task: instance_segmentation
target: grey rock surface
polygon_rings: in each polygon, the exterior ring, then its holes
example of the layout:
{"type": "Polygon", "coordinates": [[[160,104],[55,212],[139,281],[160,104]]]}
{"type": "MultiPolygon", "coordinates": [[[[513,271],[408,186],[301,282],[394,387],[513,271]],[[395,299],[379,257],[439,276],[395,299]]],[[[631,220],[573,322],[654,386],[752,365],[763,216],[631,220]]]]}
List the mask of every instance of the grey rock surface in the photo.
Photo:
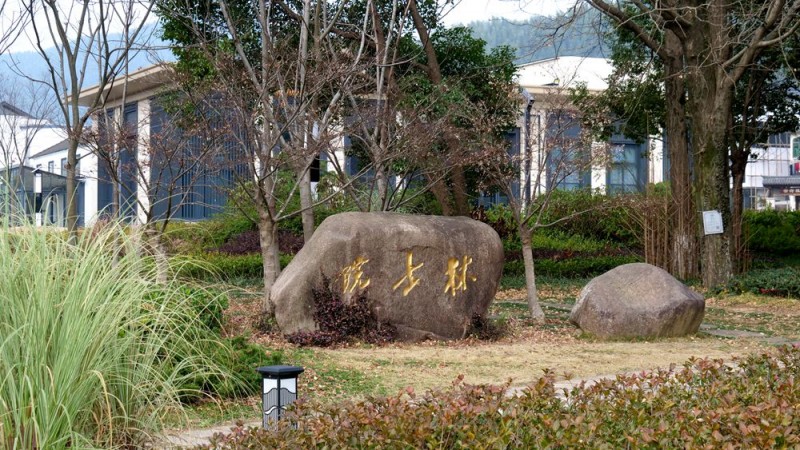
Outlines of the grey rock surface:
{"type": "Polygon", "coordinates": [[[346,304],[363,291],[380,322],[388,322],[397,327],[399,339],[413,341],[427,338],[442,339],[456,339],[464,337],[474,315],[485,315],[498,287],[503,265],[502,244],[496,232],[489,225],[464,217],[419,216],[390,213],[342,213],[327,218],[276,281],[271,292],[277,322],[284,334],[315,330],[317,326],[313,317],[314,307],[312,289],[323,287],[323,280],[327,278],[346,304]]]}
{"type": "Polygon", "coordinates": [[[696,333],[704,317],[705,302],[703,296],[693,291],[662,269],[648,264],[634,263],[617,267],[591,280],[583,289],[570,314],[570,321],[585,331],[601,338],[662,337],[675,337],[696,333]]]}

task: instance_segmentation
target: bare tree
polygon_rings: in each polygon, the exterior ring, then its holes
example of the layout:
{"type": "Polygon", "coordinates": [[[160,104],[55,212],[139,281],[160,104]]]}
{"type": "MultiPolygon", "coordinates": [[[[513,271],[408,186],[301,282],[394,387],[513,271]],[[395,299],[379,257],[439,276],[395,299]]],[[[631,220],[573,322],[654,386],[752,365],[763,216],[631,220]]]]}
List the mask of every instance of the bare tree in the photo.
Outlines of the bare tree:
{"type": "MultiPolygon", "coordinates": [[[[191,42],[194,57],[208,65],[208,76],[197,82],[207,84],[209,95],[207,105],[230,125],[229,144],[225,149],[238,157],[220,156],[234,164],[246,164],[247,171],[232,171],[243,191],[256,208],[264,268],[264,313],[271,314],[270,290],[279,273],[277,238],[277,224],[282,220],[312,208],[308,172],[319,151],[329,143],[331,128],[340,117],[339,112],[344,92],[348,91],[361,69],[362,44],[344,46],[334,40],[331,31],[347,2],[316,3],[306,0],[295,7],[274,8],[271,2],[260,0],[247,4],[224,1],[215,2],[201,17],[192,5],[174,2],[159,8],[182,32],[173,39],[191,42]],[[302,207],[300,211],[290,209],[288,203],[281,204],[277,194],[279,189],[288,190],[293,196],[299,189],[302,207]],[[293,22],[284,20],[287,13],[301,20],[299,33],[293,22]]],[[[307,235],[311,232],[306,215],[303,227],[307,235]]]]}
{"type": "Polygon", "coordinates": [[[0,0],[0,31],[0,55],[3,55],[16,40],[21,29],[25,28],[28,18],[24,11],[12,9],[17,2],[10,2],[7,0],[0,0]]]}
{"type": "Polygon", "coordinates": [[[68,143],[66,174],[67,212],[67,227],[74,235],[78,223],[76,198],[77,186],[77,150],[89,120],[96,111],[102,108],[116,77],[121,74],[144,33],[153,4],[145,0],[104,1],[74,0],[67,1],[45,0],[26,0],[25,6],[35,48],[46,64],[47,77],[38,81],[45,85],[53,92],[65,124],[68,143]],[[95,71],[98,83],[88,92],[83,92],[88,77],[94,75],[89,71],[95,71]]]}
{"type": "MultiPolygon", "coordinates": [[[[586,212],[581,211],[553,220],[547,214],[554,193],[559,189],[570,189],[594,165],[603,165],[608,158],[608,149],[605,145],[593,142],[591,135],[587,130],[581,130],[581,115],[570,102],[564,89],[551,89],[535,98],[526,92],[522,99],[513,89],[507,89],[509,102],[517,104],[523,99],[530,114],[535,101],[547,105],[534,112],[541,117],[539,121],[525,120],[520,124],[524,138],[519,153],[509,151],[510,143],[502,137],[496,135],[482,145],[480,169],[485,176],[485,187],[498,189],[506,195],[522,246],[529,311],[534,319],[543,320],[545,316],[539,302],[532,248],[532,235],[539,229],[552,226],[586,212]]],[[[486,130],[492,130],[492,123],[485,123],[486,130]]],[[[486,132],[481,135],[492,137],[491,133],[486,132]]]]}
{"type": "Polygon", "coordinates": [[[781,44],[799,28],[800,2],[795,0],[733,1],[711,0],[701,3],[680,0],[667,3],[658,2],[589,0],[589,4],[600,11],[617,26],[626,29],[660,59],[664,67],[666,109],[666,131],[669,137],[672,196],[676,200],[673,256],[677,262],[677,275],[694,273],[693,260],[695,242],[702,245],[700,264],[704,285],[711,286],[723,282],[732,275],[729,193],[728,120],[734,97],[734,87],[766,49],[781,44]],[[697,225],[697,210],[717,209],[722,212],[726,233],[702,237],[697,225]],[[693,175],[689,170],[692,161],[693,175]]]}

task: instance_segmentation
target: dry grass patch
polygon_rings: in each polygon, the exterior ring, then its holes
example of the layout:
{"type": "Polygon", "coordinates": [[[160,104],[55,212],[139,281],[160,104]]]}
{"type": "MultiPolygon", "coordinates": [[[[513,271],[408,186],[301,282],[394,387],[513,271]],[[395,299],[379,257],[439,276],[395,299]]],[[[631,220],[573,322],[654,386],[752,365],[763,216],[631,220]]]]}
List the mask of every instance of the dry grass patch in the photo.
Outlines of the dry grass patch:
{"type": "Polygon", "coordinates": [[[744,330],[763,333],[768,336],[778,336],[793,340],[800,340],[800,301],[793,299],[770,297],[747,293],[733,296],[723,296],[710,298],[706,300],[707,307],[704,322],[720,328],[744,330]]]}
{"type": "Polygon", "coordinates": [[[691,337],[650,342],[591,342],[571,340],[553,343],[528,337],[514,342],[484,343],[476,342],[454,344],[428,343],[417,345],[395,345],[386,347],[322,349],[316,351],[317,356],[333,362],[340,368],[360,373],[376,380],[382,391],[396,392],[410,385],[417,390],[448,386],[458,375],[464,375],[466,383],[481,383],[500,384],[512,378],[514,385],[523,385],[538,379],[546,368],[553,369],[560,378],[586,377],[601,374],[611,374],[649,369],[683,363],[691,357],[729,358],[761,349],[761,345],[753,342],[691,337]]]}

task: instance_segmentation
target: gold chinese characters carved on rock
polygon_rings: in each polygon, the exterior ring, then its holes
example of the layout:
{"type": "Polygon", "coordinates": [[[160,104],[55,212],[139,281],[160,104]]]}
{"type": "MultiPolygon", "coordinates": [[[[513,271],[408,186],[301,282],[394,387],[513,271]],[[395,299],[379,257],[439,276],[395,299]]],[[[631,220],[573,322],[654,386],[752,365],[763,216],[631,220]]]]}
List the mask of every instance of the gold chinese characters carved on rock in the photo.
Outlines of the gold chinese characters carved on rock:
{"type": "MultiPolygon", "coordinates": [[[[465,255],[461,258],[448,258],[447,268],[444,274],[446,278],[444,293],[455,297],[458,292],[466,291],[468,282],[476,282],[478,278],[469,272],[469,267],[473,262],[472,257],[465,255]]],[[[364,267],[370,260],[360,255],[350,264],[344,267],[340,273],[344,293],[353,293],[357,289],[363,289],[370,285],[370,279],[364,275],[364,267]]],[[[402,287],[402,294],[405,298],[411,291],[421,283],[422,278],[414,273],[426,265],[423,261],[415,265],[412,251],[407,251],[403,276],[392,285],[392,290],[396,291],[402,287]]]]}
{"type": "Polygon", "coordinates": [[[342,270],[341,274],[343,285],[343,293],[351,293],[357,289],[363,289],[370,285],[370,278],[364,277],[363,267],[369,260],[361,256],[359,256],[356,260],[342,270]]]}

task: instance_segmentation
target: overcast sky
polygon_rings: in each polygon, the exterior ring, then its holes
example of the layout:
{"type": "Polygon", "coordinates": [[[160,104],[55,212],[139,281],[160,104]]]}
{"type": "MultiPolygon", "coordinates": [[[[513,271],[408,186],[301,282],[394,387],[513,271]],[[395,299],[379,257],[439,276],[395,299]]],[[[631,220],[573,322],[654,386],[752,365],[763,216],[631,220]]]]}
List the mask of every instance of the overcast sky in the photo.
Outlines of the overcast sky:
{"type": "MultiPolygon", "coordinates": [[[[455,0],[455,7],[446,6],[444,11],[448,11],[444,18],[444,23],[449,26],[496,18],[519,21],[525,20],[534,15],[551,15],[568,8],[576,0],[455,0]]],[[[7,27],[10,19],[22,13],[22,0],[8,0],[0,21],[0,27],[7,27]]],[[[35,50],[32,43],[32,33],[29,25],[27,30],[23,32],[9,50],[11,52],[22,52],[35,50]]],[[[62,9],[63,16],[76,16],[79,9],[80,3],[73,0],[59,0],[59,5],[62,9]]],[[[117,20],[110,24],[112,31],[122,31],[117,20]]],[[[148,21],[153,22],[158,20],[154,13],[148,17],[148,21]]],[[[37,22],[44,26],[43,17],[39,16],[37,22]]],[[[134,2],[137,0],[124,0],[124,2],[134,2]]]]}
{"type": "Polygon", "coordinates": [[[456,0],[457,4],[444,18],[445,24],[450,25],[463,24],[495,18],[500,18],[517,21],[523,21],[535,15],[553,15],[557,12],[567,10],[576,0],[460,0],[456,0]]]}

